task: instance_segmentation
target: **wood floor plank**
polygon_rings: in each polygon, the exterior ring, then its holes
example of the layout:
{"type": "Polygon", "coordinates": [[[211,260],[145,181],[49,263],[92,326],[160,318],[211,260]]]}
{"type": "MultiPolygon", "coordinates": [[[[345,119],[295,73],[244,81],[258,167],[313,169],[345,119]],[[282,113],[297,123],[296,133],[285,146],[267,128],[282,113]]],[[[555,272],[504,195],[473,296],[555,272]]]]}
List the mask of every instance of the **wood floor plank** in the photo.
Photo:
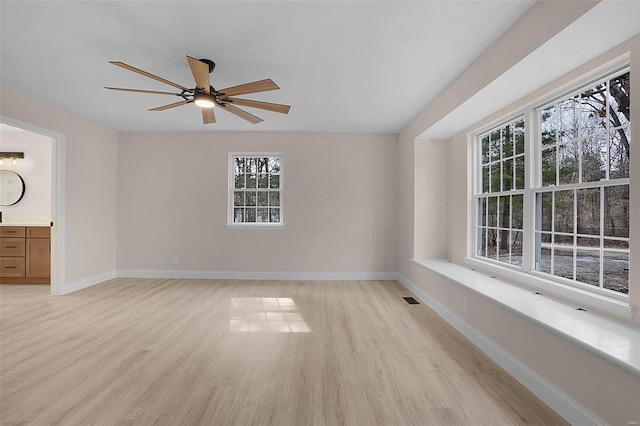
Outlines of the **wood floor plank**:
{"type": "Polygon", "coordinates": [[[0,286],[0,425],[156,425],[463,425],[562,425],[564,421],[423,304],[409,305],[401,297],[412,295],[395,281],[339,281],[333,282],[151,279],[117,279],[64,296],[49,296],[49,286],[0,286]]]}

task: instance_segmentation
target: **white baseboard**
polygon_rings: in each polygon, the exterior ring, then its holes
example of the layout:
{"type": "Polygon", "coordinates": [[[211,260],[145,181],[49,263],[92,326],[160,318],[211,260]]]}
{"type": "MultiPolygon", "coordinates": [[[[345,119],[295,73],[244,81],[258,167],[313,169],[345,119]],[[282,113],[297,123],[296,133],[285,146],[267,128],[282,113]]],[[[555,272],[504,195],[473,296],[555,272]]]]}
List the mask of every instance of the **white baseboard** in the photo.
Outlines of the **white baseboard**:
{"type": "Polygon", "coordinates": [[[89,287],[116,278],[116,270],[112,271],[87,278],[77,281],[63,284],[60,289],[58,293],[59,295],[63,295],[89,287]]]}
{"type": "Polygon", "coordinates": [[[396,274],[396,279],[410,291],[474,344],[482,351],[546,404],[571,424],[580,425],[605,425],[602,421],[585,408],[522,363],[495,343],[481,334],[467,323],[447,309],[410,281],[400,274],[396,274]]]}
{"type": "Polygon", "coordinates": [[[128,278],[166,278],[189,279],[230,279],[253,280],[296,280],[329,281],[352,280],[396,280],[397,274],[393,272],[282,272],[238,271],[200,271],[178,270],[130,270],[125,269],[117,271],[117,277],[128,278]]]}

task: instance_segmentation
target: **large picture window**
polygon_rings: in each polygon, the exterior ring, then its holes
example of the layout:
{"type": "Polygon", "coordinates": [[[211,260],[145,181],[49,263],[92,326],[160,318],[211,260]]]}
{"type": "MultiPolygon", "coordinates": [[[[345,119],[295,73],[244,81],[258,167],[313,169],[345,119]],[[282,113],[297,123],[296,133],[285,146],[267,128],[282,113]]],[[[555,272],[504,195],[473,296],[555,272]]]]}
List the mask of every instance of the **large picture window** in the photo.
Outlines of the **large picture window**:
{"type": "Polygon", "coordinates": [[[281,155],[230,154],[230,201],[229,224],[252,224],[265,225],[282,224],[282,159],[281,155]]]}
{"type": "Polygon", "coordinates": [[[530,108],[522,113],[530,119],[518,118],[479,134],[476,139],[475,232],[475,256],[521,268],[525,272],[541,273],[561,282],[580,287],[625,294],[629,287],[629,156],[631,119],[629,107],[630,91],[630,75],[627,68],[611,74],[561,97],[551,100],[538,108],[530,108]],[[533,218],[527,222],[522,219],[527,216],[533,218]],[[531,177],[525,185],[524,176],[531,177]],[[525,143],[532,148],[525,150],[525,143]]]}

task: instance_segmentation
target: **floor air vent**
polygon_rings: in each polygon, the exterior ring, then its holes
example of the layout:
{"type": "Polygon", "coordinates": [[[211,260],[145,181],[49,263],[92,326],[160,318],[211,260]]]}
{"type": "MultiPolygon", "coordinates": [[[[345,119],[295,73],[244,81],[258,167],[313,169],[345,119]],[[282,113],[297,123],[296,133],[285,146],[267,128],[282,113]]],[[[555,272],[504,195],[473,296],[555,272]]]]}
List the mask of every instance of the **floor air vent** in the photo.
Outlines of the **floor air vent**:
{"type": "Polygon", "coordinates": [[[415,298],[411,297],[403,297],[404,300],[409,304],[419,304],[419,303],[415,298]]]}

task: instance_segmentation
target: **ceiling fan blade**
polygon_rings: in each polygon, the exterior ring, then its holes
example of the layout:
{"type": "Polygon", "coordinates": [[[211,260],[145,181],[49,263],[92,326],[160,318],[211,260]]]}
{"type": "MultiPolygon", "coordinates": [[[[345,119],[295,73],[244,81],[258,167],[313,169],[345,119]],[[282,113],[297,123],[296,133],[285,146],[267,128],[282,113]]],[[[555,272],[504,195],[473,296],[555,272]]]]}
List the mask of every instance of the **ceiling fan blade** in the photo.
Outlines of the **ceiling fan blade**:
{"type": "Polygon", "coordinates": [[[232,96],[274,90],[280,89],[271,79],[262,80],[253,82],[227,88],[217,91],[217,93],[226,96],[232,96]]]}
{"type": "Polygon", "coordinates": [[[209,65],[199,60],[194,58],[187,55],[186,57],[187,59],[196,84],[196,88],[203,89],[205,93],[209,94],[210,92],[209,65]]]}
{"type": "Polygon", "coordinates": [[[141,93],[154,94],[171,95],[178,96],[182,96],[181,93],[178,93],[159,91],[144,90],[138,89],[121,88],[113,87],[105,87],[105,89],[120,91],[131,92],[141,93]]]}
{"type": "Polygon", "coordinates": [[[242,118],[252,123],[252,124],[256,124],[264,121],[260,118],[243,110],[239,109],[228,103],[221,103],[217,105],[219,105],[224,109],[229,112],[242,118]]]}
{"type": "Polygon", "coordinates": [[[150,109],[148,110],[151,111],[160,111],[165,110],[183,105],[193,102],[189,100],[184,100],[178,102],[158,107],[150,109]]]}
{"type": "Polygon", "coordinates": [[[214,110],[213,108],[202,108],[202,112],[203,124],[207,124],[214,123],[216,122],[214,110]]]}
{"type": "Polygon", "coordinates": [[[238,98],[224,98],[220,101],[226,102],[230,102],[234,105],[238,105],[267,110],[284,114],[288,114],[291,107],[288,105],[278,104],[266,102],[238,98]]]}
{"type": "Polygon", "coordinates": [[[182,90],[188,90],[187,88],[178,84],[165,79],[137,68],[134,67],[119,61],[108,61],[112,64],[123,68],[142,75],[153,79],[160,82],[164,83],[182,90]]]}

